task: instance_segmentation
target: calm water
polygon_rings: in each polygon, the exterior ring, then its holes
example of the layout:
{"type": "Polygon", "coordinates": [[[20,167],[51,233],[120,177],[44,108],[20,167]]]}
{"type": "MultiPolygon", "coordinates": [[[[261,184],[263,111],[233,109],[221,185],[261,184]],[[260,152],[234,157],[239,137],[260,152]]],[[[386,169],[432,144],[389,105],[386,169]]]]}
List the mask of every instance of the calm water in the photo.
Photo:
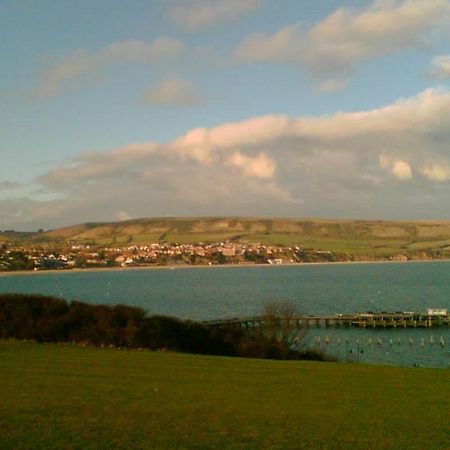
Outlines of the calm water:
{"type": "MultiPolygon", "coordinates": [[[[289,300],[296,304],[299,312],[310,314],[367,311],[422,310],[428,307],[450,309],[450,262],[426,262],[424,263],[353,264],[286,266],[189,268],[136,270],[18,275],[0,277],[0,292],[18,292],[48,294],[95,303],[120,303],[143,307],[149,312],[199,320],[206,319],[259,314],[268,302],[289,300]]],[[[440,328],[431,330],[403,330],[313,329],[310,334],[311,346],[318,346],[343,360],[396,364],[450,367],[450,328],[440,328]],[[446,345],[440,345],[441,335],[446,345]]]]}

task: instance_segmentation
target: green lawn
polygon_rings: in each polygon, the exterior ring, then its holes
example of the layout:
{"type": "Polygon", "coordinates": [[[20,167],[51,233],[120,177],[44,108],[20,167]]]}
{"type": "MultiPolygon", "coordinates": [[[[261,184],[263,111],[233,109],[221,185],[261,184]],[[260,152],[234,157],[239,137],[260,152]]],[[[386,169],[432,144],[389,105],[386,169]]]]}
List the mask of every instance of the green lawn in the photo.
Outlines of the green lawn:
{"type": "Polygon", "coordinates": [[[228,232],[229,233],[169,233],[164,236],[164,241],[174,243],[185,244],[202,242],[203,243],[214,243],[228,240],[234,238],[236,235],[236,233],[232,233],[228,232]]]}
{"type": "Polygon", "coordinates": [[[264,448],[353,449],[447,449],[450,442],[449,398],[450,390],[450,370],[445,370],[307,362],[291,362],[224,358],[142,351],[125,351],[5,341],[0,341],[0,449],[90,449],[227,448],[256,449],[264,448]]]}
{"type": "Polygon", "coordinates": [[[436,249],[447,248],[450,244],[450,240],[446,239],[446,240],[423,241],[413,242],[409,243],[406,247],[408,249],[422,250],[425,249],[425,250],[430,249],[436,249]]]}

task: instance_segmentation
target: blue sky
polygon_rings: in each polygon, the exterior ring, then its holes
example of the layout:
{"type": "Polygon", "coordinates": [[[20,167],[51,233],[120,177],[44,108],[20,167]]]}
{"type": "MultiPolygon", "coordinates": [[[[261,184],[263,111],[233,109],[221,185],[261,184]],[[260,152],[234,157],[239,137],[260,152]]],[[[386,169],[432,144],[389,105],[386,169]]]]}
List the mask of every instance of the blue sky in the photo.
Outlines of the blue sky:
{"type": "Polygon", "coordinates": [[[48,228],[80,222],[154,216],[207,215],[305,216],[404,219],[448,219],[450,178],[450,1],[442,0],[328,1],[324,2],[252,0],[103,0],[3,0],[0,6],[1,43],[0,108],[0,227],[21,229],[48,228]]]}

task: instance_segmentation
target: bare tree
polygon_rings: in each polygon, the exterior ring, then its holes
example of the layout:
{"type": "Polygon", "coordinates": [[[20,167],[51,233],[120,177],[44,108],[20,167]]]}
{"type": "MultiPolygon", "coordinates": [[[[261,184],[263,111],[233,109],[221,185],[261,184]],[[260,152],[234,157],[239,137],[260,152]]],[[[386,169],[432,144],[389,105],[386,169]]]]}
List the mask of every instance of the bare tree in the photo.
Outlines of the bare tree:
{"type": "Polygon", "coordinates": [[[280,343],[286,348],[294,350],[301,350],[305,345],[305,337],[309,330],[307,323],[298,320],[298,313],[296,305],[292,301],[271,302],[265,306],[263,314],[264,321],[263,328],[266,336],[280,343]]]}

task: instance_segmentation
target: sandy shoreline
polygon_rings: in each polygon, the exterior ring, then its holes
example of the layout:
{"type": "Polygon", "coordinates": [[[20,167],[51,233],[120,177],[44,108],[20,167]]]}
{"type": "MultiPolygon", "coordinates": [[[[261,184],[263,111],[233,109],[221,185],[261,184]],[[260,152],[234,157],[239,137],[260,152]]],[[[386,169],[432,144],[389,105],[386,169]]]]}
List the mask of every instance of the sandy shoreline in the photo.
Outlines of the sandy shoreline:
{"type": "Polygon", "coordinates": [[[449,262],[450,259],[429,259],[427,260],[393,261],[378,260],[372,261],[350,261],[328,262],[307,262],[276,264],[255,264],[251,263],[247,264],[231,264],[213,265],[201,264],[197,265],[183,264],[177,265],[155,266],[123,267],[112,267],[61,269],[45,270],[33,271],[29,270],[19,271],[10,271],[0,272],[0,277],[19,276],[57,274],[65,274],[105,272],[107,271],[114,272],[140,271],[151,270],[167,270],[190,269],[203,269],[207,268],[211,269],[226,268],[248,268],[265,267],[269,268],[276,267],[294,267],[334,265],[350,265],[373,264],[406,264],[417,263],[440,262],[449,262]]]}

